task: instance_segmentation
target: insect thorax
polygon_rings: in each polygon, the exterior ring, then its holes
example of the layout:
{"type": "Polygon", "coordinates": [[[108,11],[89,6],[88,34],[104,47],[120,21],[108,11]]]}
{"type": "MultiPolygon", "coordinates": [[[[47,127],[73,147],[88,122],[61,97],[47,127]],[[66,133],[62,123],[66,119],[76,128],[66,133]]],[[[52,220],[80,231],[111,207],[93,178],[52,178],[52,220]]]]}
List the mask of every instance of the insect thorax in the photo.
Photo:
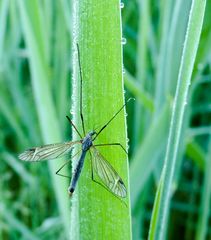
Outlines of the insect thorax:
{"type": "Polygon", "coordinates": [[[92,134],[88,133],[85,137],[82,142],[82,150],[85,151],[89,150],[89,148],[93,145],[92,138],[92,134]]]}

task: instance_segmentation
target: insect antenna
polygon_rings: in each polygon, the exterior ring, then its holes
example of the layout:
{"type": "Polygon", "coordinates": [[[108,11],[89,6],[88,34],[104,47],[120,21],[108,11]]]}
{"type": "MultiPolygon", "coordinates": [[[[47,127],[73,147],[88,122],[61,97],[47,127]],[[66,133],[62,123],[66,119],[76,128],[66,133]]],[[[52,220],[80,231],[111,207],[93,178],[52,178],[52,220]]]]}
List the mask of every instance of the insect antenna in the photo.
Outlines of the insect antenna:
{"type": "Polygon", "coordinates": [[[78,60],[79,67],[80,83],[80,114],[82,125],[84,137],[85,135],[85,131],[84,120],[82,110],[82,84],[83,82],[82,71],[80,59],[80,55],[79,46],[77,42],[77,46],[78,60]]]}
{"type": "Polygon", "coordinates": [[[136,100],[133,98],[129,98],[126,102],[113,116],[103,127],[99,130],[93,139],[93,141],[97,138],[100,133],[105,129],[116,116],[120,113],[130,100],[133,100],[131,99],[136,100]]]}

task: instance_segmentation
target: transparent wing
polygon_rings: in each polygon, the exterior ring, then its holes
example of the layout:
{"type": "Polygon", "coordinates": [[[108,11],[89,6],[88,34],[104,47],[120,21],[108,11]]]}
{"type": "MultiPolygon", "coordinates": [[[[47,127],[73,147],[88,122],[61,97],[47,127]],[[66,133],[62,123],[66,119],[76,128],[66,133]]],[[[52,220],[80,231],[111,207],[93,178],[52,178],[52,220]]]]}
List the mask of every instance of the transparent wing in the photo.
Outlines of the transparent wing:
{"type": "Polygon", "coordinates": [[[75,144],[80,143],[81,143],[80,141],[76,141],[74,142],[69,142],[54,144],[50,144],[38,147],[31,148],[25,151],[18,156],[19,158],[20,159],[24,161],[37,161],[48,160],[58,158],[63,156],[64,155],[69,153],[75,144]]]}
{"type": "Polygon", "coordinates": [[[93,168],[108,190],[117,196],[123,198],[125,198],[127,194],[127,190],[122,179],[111,165],[100,153],[93,145],[90,149],[91,150],[92,158],[92,166],[93,168]]]}

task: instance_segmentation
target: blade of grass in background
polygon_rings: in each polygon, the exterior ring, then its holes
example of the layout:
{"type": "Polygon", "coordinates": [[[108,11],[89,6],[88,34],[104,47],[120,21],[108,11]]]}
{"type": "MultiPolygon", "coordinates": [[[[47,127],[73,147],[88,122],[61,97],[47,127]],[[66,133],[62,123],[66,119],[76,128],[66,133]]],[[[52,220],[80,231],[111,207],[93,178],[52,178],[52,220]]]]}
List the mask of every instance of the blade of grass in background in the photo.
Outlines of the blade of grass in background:
{"type": "Polygon", "coordinates": [[[15,169],[14,170],[25,182],[26,183],[30,185],[34,185],[36,180],[35,179],[35,178],[28,173],[24,168],[24,166],[19,162],[21,161],[19,161],[10,154],[7,152],[2,152],[0,156],[8,163],[6,164],[9,164],[11,168],[15,169]]]}
{"type": "Polygon", "coordinates": [[[188,13],[190,9],[192,0],[187,0],[185,1],[181,0],[177,0],[174,5],[173,3],[172,10],[172,14],[167,38],[168,40],[165,47],[166,51],[166,57],[167,59],[165,60],[163,77],[162,82],[163,80],[164,85],[166,85],[166,92],[172,94],[170,95],[174,95],[176,87],[179,68],[180,63],[182,54],[182,49],[184,41],[186,28],[187,28],[188,16],[187,12],[188,13]]]}
{"type": "Polygon", "coordinates": [[[69,87],[71,78],[70,69],[71,61],[70,57],[71,47],[71,36],[68,31],[68,26],[71,22],[66,23],[64,14],[69,11],[69,8],[65,9],[61,2],[62,1],[57,1],[55,5],[55,12],[56,16],[55,27],[55,39],[53,47],[53,57],[52,55],[53,63],[53,69],[54,73],[53,86],[55,90],[56,94],[56,109],[59,117],[59,121],[62,127],[61,131],[65,131],[67,120],[64,115],[67,115],[67,109],[69,109],[70,101],[65,101],[70,94],[68,93],[70,92],[69,87]],[[61,26],[65,23],[67,24],[66,28],[61,26]],[[60,83],[58,86],[58,78],[60,83]]]}
{"type": "MultiPolygon", "coordinates": [[[[211,10],[210,12],[211,6],[211,1],[207,1],[206,8],[206,12],[203,26],[203,30],[201,35],[199,49],[196,57],[195,66],[200,66],[200,64],[204,65],[208,61],[210,65],[210,51],[211,33],[210,28],[211,10]]],[[[195,74],[197,78],[199,68],[197,67],[194,68],[193,77],[195,77],[195,74]]],[[[202,65],[201,67],[201,71],[203,69],[202,65]]]]}
{"type": "MultiPolygon", "coordinates": [[[[50,92],[50,88],[49,69],[48,63],[47,48],[45,48],[47,40],[46,38],[44,21],[41,21],[41,13],[40,4],[37,0],[35,1],[24,2],[22,1],[18,1],[23,27],[23,31],[27,47],[32,77],[33,92],[35,100],[41,129],[43,138],[45,143],[60,142],[61,140],[61,135],[57,117],[56,116],[55,107],[52,100],[52,96],[50,92]]],[[[69,226],[69,215],[67,209],[69,208],[67,192],[67,182],[63,178],[59,178],[55,173],[62,164],[58,161],[49,161],[49,167],[60,212],[62,217],[66,232],[66,236],[68,236],[69,226]]],[[[59,79],[57,84],[60,84],[59,79]]]]}
{"type": "Polygon", "coordinates": [[[142,104],[148,111],[153,112],[154,110],[154,104],[151,96],[140,86],[138,86],[138,85],[130,74],[126,71],[125,73],[124,82],[125,86],[136,99],[136,100],[140,102],[139,104],[142,104]]]}
{"type": "MultiPolygon", "coordinates": [[[[76,50],[76,43],[79,43],[81,65],[83,78],[83,97],[82,102],[84,119],[86,132],[95,129],[99,130],[113,115],[124,103],[123,89],[122,62],[122,48],[121,41],[122,35],[121,31],[120,4],[118,0],[107,1],[107,2],[100,0],[82,1],[74,0],[74,28],[73,32],[74,46],[76,50]]],[[[91,179],[91,171],[90,156],[87,154],[81,176],[73,198],[73,204],[71,218],[71,229],[70,233],[71,239],[123,239],[127,240],[131,239],[130,201],[128,178],[128,164],[126,154],[118,147],[102,147],[98,149],[112,165],[121,176],[127,187],[128,194],[127,195],[126,204],[91,179]]],[[[119,142],[126,147],[127,136],[126,131],[125,113],[123,110],[97,138],[96,143],[106,143],[119,142]]],[[[77,53],[75,49],[73,63],[74,71],[73,94],[74,106],[72,110],[74,114],[74,123],[81,129],[81,122],[79,116],[80,86],[77,53]]],[[[75,168],[75,162],[72,167],[75,168]]]]}
{"type": "Polygon", "coordinates": [[[172,11],[172,0],[165,0],[160,2],[161,19],[160,30],[159,28],[160,34],[160,47],[158,57],[157,69],[156,73],[155,90],[155,115],[159,114],[160,109],[165,101],[165,98],[168,93],[167,88],[166,90],[167,84],[162,80],[165,80],[164,77],[165,68],[167,56],[167,48],[166,48],[168,41],[168,39],[170,19],[172,11]]]}
{"type": "Polygon", "coordinates": [[[21,221],[14,216],[12,212],[9,211],[12,209],[7,209],[4,205],[0,204],[0,209],[2,217],[8,222],[12,230],[16,229],[20,234],[21,232],[21,236],[26,239],[33,240],[39,240],[39,238],[31,231],[24,225],[23,225],[21,221]]]}
{"type": "Polygon", "coordinates": [[[3,63],[2,60],[3,49],[4,43],[5,42],[3,42],[5,38],[4,35],[5,35],[6,19],[8,12],[9,2],[10,1],[4,0],[0,2],[0,27],[1,31],[0,36],[0,71],[3,63]]]}
{"type": "MultiPolygon", "coordinates": [[[[136,67],[136,80],[139,86],[140,91],[149,89],[148,82],[147,70],[148,64],[147,66],[148,47],[149,33],[148,29],[150,28],[150,7],[149,0],[144,0],[142,1],[138,1],[138,9],[141,17],[139,18],[139,22],[138,27],[139,25],[137,40],[137,44],[136,67]]],[[[144,108],[137,100],[135,103],[134,119],[133,134],[134,142],[140,143],[143,139],[143,137],[148,130],[150,123],[151,120],[150,115],[146,108],[144,108]]]]}
{"type": "Polygon", "coordinates": [[[143,142],[141,146],[136,153],[132,158],[130,167],[131,199],[131,203],[132,209],[134,209],[138,200],[138,196],[142,191],[145,184],[151,175],[154,167],[156,166],[155,162],[166,145],[166,141],[168,130],[168,124],[170,117],[170,105],[168,102],[161,112],[159,117],[158,115],[157,121],[152,124],[149,129],[148,133],[143,142]]]}
{"type": "Polygon", "coordinates": [[[206,239],[207,232],[208,228],[209,212],[210,208],[211,186],[211,173],[210,175],[211,167],[211,136],[209,136],[209,140],[208,151],[206,155],[206,165],[205,169],[204,180],[201,192],[201,203],[199,212],[201,212],[201,214],[199,216],[196,232],[196,240],[199,240],[206,239]]]}
{"type": "Polygon", "coordinates": [[[187,96],[192,72],[201,32],[204,14],[205,10],[206,2],[205,0],[194,0],[192,3],[187,31],[179,73],[177,87],[172,116],[167,148],[165,160],[163,170],[162,176],[163,176],[159,186],[159,190],[157,193],[154,205],[149,234],[149,239],[158,239],[163,240],[165,237],[169,208],[171,194],[172,182],[175,169],[175,162],[177,154],[180,134],[181,130],[185,106],[187,103],[187,96]]]}

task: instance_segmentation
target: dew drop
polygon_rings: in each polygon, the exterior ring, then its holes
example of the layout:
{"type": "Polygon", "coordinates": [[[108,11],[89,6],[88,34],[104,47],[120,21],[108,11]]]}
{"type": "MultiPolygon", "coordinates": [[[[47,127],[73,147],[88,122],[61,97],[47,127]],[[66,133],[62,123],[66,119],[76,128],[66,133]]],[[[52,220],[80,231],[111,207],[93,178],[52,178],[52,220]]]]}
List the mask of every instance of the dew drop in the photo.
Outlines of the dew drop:
{"type": "Polygon", "coordinates": [[[125,68],[123,67],[122,69],[122,73],[125,74],[125,68]]]}
{"type": "Polygon", "coordinates": [[[122,1],[120,4],[120,8],[123,9],[124,7],[124,3],[122,1]]]}
{"type": "Polygon", "coordinates": [[[122,45],[125,45],[127,42],[126,38],[122,38],[121,41],[122,45]]]}
{"type": "Polygon", "coordinates": [[[74,110],[72,108],[70,111],[71,116],[74,116],[75,114],[74,110]]]}

